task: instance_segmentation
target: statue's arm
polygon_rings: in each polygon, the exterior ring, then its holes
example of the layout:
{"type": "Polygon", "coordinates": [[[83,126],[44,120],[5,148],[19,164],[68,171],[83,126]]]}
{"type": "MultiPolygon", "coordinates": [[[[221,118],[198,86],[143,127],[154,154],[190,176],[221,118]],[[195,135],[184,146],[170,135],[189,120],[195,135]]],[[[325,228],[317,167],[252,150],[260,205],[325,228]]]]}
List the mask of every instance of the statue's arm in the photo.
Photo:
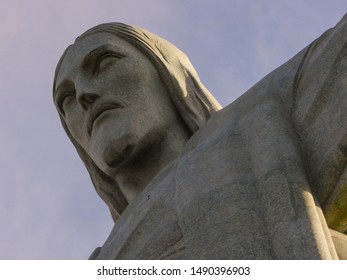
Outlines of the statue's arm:
{"type": "Polygon", "coordinates": [[[310,46],[296,76],[293,89],[293,111],[292,115],[300,141],[307,174],[313,192],[321,205],[329,227],[341,232],[347,232],[347,101],[347,15],[335,27],[327,31],[310,46]]]}

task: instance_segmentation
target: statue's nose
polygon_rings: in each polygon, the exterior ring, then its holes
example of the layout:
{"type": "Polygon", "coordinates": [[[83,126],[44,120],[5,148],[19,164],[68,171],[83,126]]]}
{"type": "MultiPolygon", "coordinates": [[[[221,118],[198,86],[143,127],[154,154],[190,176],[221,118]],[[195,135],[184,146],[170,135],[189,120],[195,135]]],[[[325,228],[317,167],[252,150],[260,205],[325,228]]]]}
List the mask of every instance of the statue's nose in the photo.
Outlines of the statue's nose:
{"type": "Polygon", "coordinates": [[[77,102],[86,110],[100,97],[100,95],[96,93],[95,83],[88,77],[84,74],[83,73],[79,73],[76,78],[74,82],[75,83],[76,97],[77,102]]]}
{"type": "Polygon", "coordinates": [[[82,93],[77,93],[77,102],[86,110],[100,97],[99,95],[95,93],[85,92],[80,92],[82,93]]]}

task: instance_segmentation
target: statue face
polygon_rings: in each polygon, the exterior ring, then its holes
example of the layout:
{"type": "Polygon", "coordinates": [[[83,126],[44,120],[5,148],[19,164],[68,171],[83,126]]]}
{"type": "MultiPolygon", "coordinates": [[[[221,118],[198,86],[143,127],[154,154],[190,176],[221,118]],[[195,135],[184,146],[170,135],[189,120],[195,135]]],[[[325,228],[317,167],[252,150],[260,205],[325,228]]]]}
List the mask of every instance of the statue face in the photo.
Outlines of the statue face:
{"type": "Polygon", "coordinates": [[[155,145],[164,137],[166,132],[177,119],[176,110],[170,101],[169,96],[159,77],[158,72],[149,59],[134,47],[116,36],[106,32],[89,35],[78,41],[67,50],[56,78],[55,103],[70,132],[73,137],[89,155],[100,169],[110,176],[115,175],[119,167],[136,155],[143,152],[147,147],[155,145]]]}

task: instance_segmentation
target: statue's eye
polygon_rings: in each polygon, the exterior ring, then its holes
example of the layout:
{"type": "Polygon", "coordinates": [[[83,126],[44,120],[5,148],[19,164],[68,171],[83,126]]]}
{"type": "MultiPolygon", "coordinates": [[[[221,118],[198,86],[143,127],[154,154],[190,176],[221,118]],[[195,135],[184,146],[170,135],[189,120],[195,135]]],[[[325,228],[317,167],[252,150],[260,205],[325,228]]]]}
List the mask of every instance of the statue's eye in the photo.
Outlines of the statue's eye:
{"type": "Polygon", "coordinates": [[[66,111],[67,111],[74,100],[75,98],[75,93],[74,91],[70,91],[68,92],[64,92],[59,99],[59,106],[61,113],[65,116],[66,111]]]}
{"type": "Polygon", "coordinates": [[[115,53],[108,53],[103,55],[98,59],[96,67],[96,73],[102,72],[122,58],[124,57],[120,55],[115,53]]]}

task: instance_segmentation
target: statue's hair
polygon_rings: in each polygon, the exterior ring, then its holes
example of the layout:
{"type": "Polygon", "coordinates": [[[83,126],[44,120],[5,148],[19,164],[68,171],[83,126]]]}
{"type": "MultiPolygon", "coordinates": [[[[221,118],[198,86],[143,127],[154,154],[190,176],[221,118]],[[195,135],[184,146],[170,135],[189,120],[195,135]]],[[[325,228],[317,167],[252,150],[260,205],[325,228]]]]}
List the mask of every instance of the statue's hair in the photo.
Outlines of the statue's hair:
{"type": "MultiPolygon", "coordinates": [[[[158,71],[160,78],[168,92],[170,98],[184,122],[192,133],[194,133],[207,122],[213,112],[218,111],[221,107],[215,99],[200,81],[198,76],[194,68],[185,54],[176,47],[167,41],[147,31],[140,28],[120,23],[106,23],[94,27],[88,30],[77,38],[75,43],[87,36],[97,33],[105,32],[113,34],[131,44],[149,58],[158,71]]],[[[116,182],[99,169],[89,156],[80,145],[72,136],[67,127],[63,118],[61,119],[63,126],[85,164],[97,192],[109,207],[114,221],[123,212],[128,203],[116,182]]],[[[56,68],[53,89],[55,93],[56,86],[55,82],[59,69],[68,49],[67,48],[62,56],[56,68]]]]}

